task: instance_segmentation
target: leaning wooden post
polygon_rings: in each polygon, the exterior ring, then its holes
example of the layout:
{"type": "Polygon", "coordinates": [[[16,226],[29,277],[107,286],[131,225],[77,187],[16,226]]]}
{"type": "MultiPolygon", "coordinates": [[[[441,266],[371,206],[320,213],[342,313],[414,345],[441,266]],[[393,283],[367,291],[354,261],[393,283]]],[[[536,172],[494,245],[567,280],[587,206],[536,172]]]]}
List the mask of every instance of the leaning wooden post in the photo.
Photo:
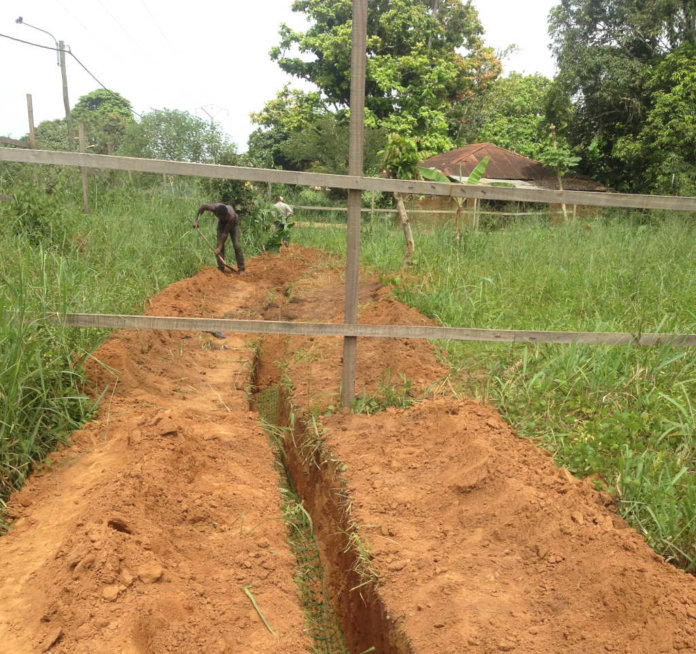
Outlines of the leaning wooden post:
{"type": "MultiPolygon", "coordinates": [[[[365,87],[367,13],[367,0],[353,0],[351,72],[349,174],[363,177],[363,154],[365,87]]],[[[352,189],[348,191],[347,211],[346,275],[344,324],[357,324],[360,241],[361,191],[352,189]]],[[[357,336],[344,336],[341,399],[343,408],[351,407],[355,394],[355,377],[357,342],[357,336]]]]}
{"type": "Polygon", "coordinates": [[[404,270],[410,266],[415,249],[415,243],[412,234],[409,217],[404,203],[402,194],[399,192],[394,192],[394,196],[396,203],[396,209],[405,238],[406,244],[406,253],[403,266],[404,270]]]}
{"type": "MultiPolygon", "coordinates": [[[[90,213],[88,197],[88,184],[87,171],[85,167],[80,167],[82,180],[83,198],[83,204],[85,213],[89,214],[90,213]]],[[[81,153],[85,153],[86,149],[86,143],[84,125],[83,121],[78,123],[79,148],[81,153]]]]}
{"type": "Polygon", "coordinates": [[[67,132],[69,151],[74,151],[72,120],[68,94],[68,87],[65,57],[65,47],[63,41],[59,41],[59,61],[61,70],[62,82],[63,98],[66,118],[67,132]]]}
{"type": "MultiPolygon", "coordinates": [[[[36,134],[35,130],[32,95],[28,93],[26,94],[28,117],[30,146],[33,150],[37,148],[36,134]]],[[[36,167],[33,167],[32,174],[35,186],[38,187],[39,179],[36,167]]]]}

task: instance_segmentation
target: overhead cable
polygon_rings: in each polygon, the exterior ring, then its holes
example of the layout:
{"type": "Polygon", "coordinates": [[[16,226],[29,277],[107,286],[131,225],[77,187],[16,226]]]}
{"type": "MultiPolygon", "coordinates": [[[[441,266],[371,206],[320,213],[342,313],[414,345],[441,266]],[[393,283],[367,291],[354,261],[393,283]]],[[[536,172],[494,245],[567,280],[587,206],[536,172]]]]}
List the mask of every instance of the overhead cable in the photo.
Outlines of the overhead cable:
{"type": "MultiPolygon", "coordinates": [[[[65,49],[64,51],[75,59],[76,62],[92,77],[102,88],[115,97],[124,98],[106,87],[80,60],[70,49],[65,49]]],[[[0,37],[2,37],[25,44],[44,49],[56,51],[60,51],[59,48],[31,42],[4,34],[0,33],[0,37]]],[[[137,112],[131,107],[129,105],[129,110],[134,114],[140,118],[143,116],[137,112]]]]}

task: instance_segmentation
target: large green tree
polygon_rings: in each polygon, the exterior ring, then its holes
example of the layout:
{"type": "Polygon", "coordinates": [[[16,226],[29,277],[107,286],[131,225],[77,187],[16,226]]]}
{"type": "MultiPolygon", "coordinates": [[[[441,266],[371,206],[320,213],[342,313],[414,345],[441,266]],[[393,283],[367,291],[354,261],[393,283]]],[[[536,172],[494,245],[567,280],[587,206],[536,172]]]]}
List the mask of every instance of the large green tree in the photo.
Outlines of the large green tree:
{"type": "MultiPolygon", "coordinates": [[[[280,148],[285,157],[291,161],[298,169],[340,174],[347,174],[349,169],[349,123],[344,115],[328,114],[318,119],[315,123],[291,134],[280,148]]],[[[382,129],[369,127],[364,131],[363,168],[366,174],[378,174],[380,158],[377,153],[385,146],[386,132],[382,129]]]]}
{"type": "Polygon", "coordinates": [[[149,112],[143,115],[140,121],[131,125],[126,135],[122,151],[128,155],[147,158],[206,163],[218,163],[222,155],[230,151],[231,146],[226,137],[217,124],[208,122],[185,111],[162,109],[149,112]]]}
{"type": "Polygon", "coordinates": [[[318,91],[308,92],[292,89],[286,84],[277,94],[274,99],[266,102],[262,110],[251,115],[252,122],[259,126],[249,137],[248,147],[249,155],[262,165],[275,166],[292,169],[296,167],[296,162],[285,154],[282,146],[292,135],[309,127],[329,112],[318,91]]]}
{"type": "Polygon", "coordinates": [[[36,128],[36,133],[37,147],[41,149],[52,150],[69,150],[68,143],[66,122],[65,118],[52,120],[42,121],[36,128]]]}
{"type": "Polygon", "coordinates": [[[463,135],[466,142],[490,142],[498,146],[506,148],[528,157],[538,160],[544,150],[551,142],[550,126],[545,115],[548,94],[552,81],[540,74],[526,76],[518,73],[512,73],[508,76],[497,79],[491,86],[489,91],[473,109],[469,114],[467,124],[463,125],[463,135]]]}
{"type": "Polygon", "coordinates": [[[656,67],[649,88],[651,92],[651,104],[641,130],[635,138],[624,137],[618,140],[614,148],[614,155],[626,164],[629,169],[641,168],[647,188],[665,193],[691,195],[696,194],[696,48],[690,44],[685,44],[669,55],[656,67]]]}
{"type": "MultiPolygon", "coordinates": [[[[485,47],[482,37],[483,31],[476,11],[469,0],[372,0],[368,7],[366,94],[367,126],[379,127],[415,139],[420,151],[427,153],[441,152],[453,147],[462,114],[462,106],[484,90],[500,71],[500,63],[490,48],[485,47]]],[[[348,107],[350,98],[350,63],[352,19],[352,2],[348,0],[295,0],[292,10],[305,14],[311,25],[305,32],[295,31],[283,24],[280,31],[281,43],[271,51],[271,56],[285,72],[316,85],[328,108],[336,111],[348,107]]]]}
{"type": "MultiPolygon", "coordinates": [[[[656,99],[655,70],[668,55],[684,45],[693,45],[696,37],[696,0],[563,0],[550,14],[550,31],[559,72],[556,82],[553,119],[583,158],[585,170],[617,188],[640,189],[645,187],[644,170],[646,161],[624,157],[627,142],[637,138],[644,128],[656,99]],[[624,144],[617,151],[617,143],[624,144]]],[[[665,78],[666,88],[667,92],[671,82],[665,78]]]]}
{"type": "Polygon", "coordinates": [[[81,96],[72,111],[72,117],[75,124],[81,122],[85,124],[86,137],[93,153],[110,154],[116,152],[122,144],[128,128],[135,123],[130,102],[117,93],[103,89],[98,89],[88,94],[81,96]]]}

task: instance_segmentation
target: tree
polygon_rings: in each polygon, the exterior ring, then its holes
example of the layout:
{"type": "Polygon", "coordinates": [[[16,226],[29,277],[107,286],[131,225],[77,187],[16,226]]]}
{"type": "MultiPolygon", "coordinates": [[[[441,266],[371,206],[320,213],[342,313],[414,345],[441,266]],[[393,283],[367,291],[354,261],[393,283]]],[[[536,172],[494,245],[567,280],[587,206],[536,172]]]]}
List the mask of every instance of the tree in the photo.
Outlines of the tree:
{"type": "MultiPolygon", "coordinates": [[[[610,2],[599,0],[563,0],[550,14],[550,31],[559,72],[555,94],[571,101],[572,111],[551,117],[583,158],[585,170],[617,188],[644,189],[643,171],[645,162],[637,158],[627,159],[625,146],[642,132],[654,100],[653,80],[655,67],[670,54],[685,44],[693,45],[696,38],[696,0],[614,0],[610,2]],[[615,151],[618,142],[625,144],[622,150],[615,151]]],[[[558,100],[556,107],[563,107],[564,103],[558,100]]]]}
{"type": "MultiPolygon", "coordinates": [[[[375,0],[369,3],[368,14],[366,89],[366,115],[368,124],[413,139],[420,151],[427,154],[441,152],[453,147],[464,103],[483,91],[500,72],[500,63],[482,40],[482,28],[471,0],[375,0]]],[[[285,72],[316,85],[328,106],[338,110],[348,107],[350,98],[351,4],[348,0],[295,0],[293,11],[304,13],[312,24],[305,33],[291,30],[286,24],[280,27],[281,44],[271,50],[271,56],[285,72]],[[295,49],[299,51],[299,57],[288,54],[295,49]]]]}
{"type": "Polygon", "coordinates": [[[52,150],[68,150],[68,142],[66,122],[65,118],[48,121],[42,121],[36,128],[36,135],[37,147],[41,149],[52,150]]]}
{"type": "Polygon", "coordinates": [[[477,119],[478,124],[467,135],[466,142],[490,142],[536,160],[549,143],[549,126],[545,114],[548,94],[552,81],[540,74],[525,76],[518,73],[511,73],[508,77],[500,78],[493,82],[479,109],[477,119]]]}
{"type": "MultiPolygon", "coordinates": [[[[540,154],[539,159],[541,163],[551,167],[555,170],[557,177],[559,190],[563,190],[562,178],[572,169],[576,167],[580,161],[579,157],[573,155],[570,149],[566,147],[559,147],[558,145],[555,124],[550,126],[552,137],[552,145],[545,148],[540,154]]],[[[567,220],[566,203],[561,204],[564,220],[567,220]]]]}
{"type": "Polygon", "coordinates": [[[276,98],[266,103],[261,111],[251,115],[252,122],[260,126],[249,137],[248,148],[249,154],[257,160],[266,161],[272,165],[293,169],[297,165],[282,152],[282,145],[292,135],[310,126],[323,116],[327,115],[328,110],[319,92],[307,92],[291,89],[286,85],[277,93],[276,98]]]}
{"type": "MultiPolygon", "coordinates": [[[[418,176],[417,169],[420,158],[417,146],[414,140],[393,132],[388,137],[384,150],[380,152],[382,159],[382,168],[391,178],[408,179],[413,179],[418,176]]],[[[393,192],[397,213],[404,233],[406,245],[406,252],[404,262],[404,267],[408,267],[416,250],[409,219],[401,193],[393,192]]]]}
{"type": "MultiPolygon", "coordinates": [[[[291,134],[286,141],[281,144],[280,149],[284,156],[298,168],[336,174],[347,174],[349,167],[349,124],[344,115],[328,114],[317,119],[315,123],[291,134]]],[[[367,175],[379,173],[379,164],[378,151],[385,147],[386,135],[382,128],[365,128],[363,154],[363,169],[367,175]]]]}
{"type": "Polygon", "coordinates": [[[98,89],[88,94],[81,96],[72,111],[72,117],[75,123],[84,122],[87,139],[93,153],[110,154],[116,152],[121,145],[129,127],[135,123],[130,102],[117,93],[102,89],[98,89]]]}
{"type": "Polygon", "coordinates": [[[613,154],[630,168],[643,167],[647,187],[654,191],[684,195],[694,195],[696,182],[696,117],[694,110],[696,103],[696,48],[690,44],[685,44],[669,55],[656,67],[649,87],[652,91],[650,108],[642,129],[635,139],[629,138],[618,139],[613,154]]]}
{"type": "MultiPolygon", "coordinates": [[[[423,179],[445,183],[452,183],[449,177],[440,171],[434,168],[417,167],[417,172],[423,179]]],[[[487,154],[475,167],[469,175],[466,184],[479,185],[491,158],[487,154]]],[[[458,243],[461,239],[461,217],[464,207],[465,199],[458,196],[453,197],[457,207],[455,214],[455,236],[458,243]]],[[[474,216],[470,223],[475,229],[478,229],[478,220],[476,207],[477,199],[474,199],[474,216]]]]}
{"type": "Polygon", "coordinates": [[[184,111],[164,109],[147,112],[139,122],[130,125],[124,141],[123,152],[128,155],[147,158],[206,163],[217,163],[222,155],[232,147],[217,124],[208,122],[184,111]]]}

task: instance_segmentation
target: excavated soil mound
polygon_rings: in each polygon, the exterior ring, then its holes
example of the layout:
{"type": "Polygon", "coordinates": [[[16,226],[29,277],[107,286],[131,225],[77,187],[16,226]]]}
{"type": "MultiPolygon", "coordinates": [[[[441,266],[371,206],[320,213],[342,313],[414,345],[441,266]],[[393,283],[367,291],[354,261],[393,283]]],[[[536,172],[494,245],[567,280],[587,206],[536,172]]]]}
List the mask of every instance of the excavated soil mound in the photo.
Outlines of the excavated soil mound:
{"type": "MultiPolygon", "coordinates": [[[[97,351],[89,372],[94,394],[103,394],[98,415],[9,501],[14,529],[0,540],[0,652],[118,652],[138,654],[168,652],[309,652],[313,646],[307,639],[294,581],[295,569],[280,514],[277,476],[267,439],[248,403],[252,385],[290,384],[287,408],[299,422],[319,421],[323,453],[298,473],[308,509],[329,507],[328,495],[352,523],[378,580],[374,587],[353,588],[338,562],[345,560],[347,548],[336,551],[320,510],[312,516],[329,572],[327,586],[338,602],[348,593],[355,608],[372,593],[378,598],[384,630],[398,632],[400,638],[380,640],[380,652],[656,652],[696,651],[696,580],[662,562],[617,515],[610,498],[574,478],[531,443],[518,438],[493,409],[448,395],[447,372],[427,342],[392,339],[359,340],[356,391],[379,395],[387,388],[423,400],[407,410],[390,409],[377,415],[318,414],[339,401],[341,338],[215,336],[198,333],[124,330],[113,334],[97,351]]],[[[288,250],[250,260],[246,276],[222,275],[212,268],[170,286],[148,303],[148,314],[331,322],[343,319],[342,271],[322,253],[293,246],[288,250]]],[[[393,300],[375,280],[363,278],[360,287],[360,321],[387,324],[426,324],[426,318],[393,300]]],[[[351,653],[357,654],[378,641],[379,625],[365,622],[361,611],[337,609],[351,653]]]]}
{"type": "MultiPolygon", "coordinates": [[[[17,518],[11,532],[0,539],[0,651],[15,654],[46,651],[57,653],[266,652],[311,652],[294,582],[295,566],[281,519],[277,477],[267,440],[248,404],[247,392],[255,355],[243,337],[229,335],[223,340],[199,333],[124,330],[113,334],[95,353],[90,375],[95,394],[104,394],[98,418],[72,437],[72,446],[51,456],[52,465],[35,474],[10,501],[10,513],[17,518]]],[[[246,303],[274,280],[224,276],[209,268],[193,278],[172,285],[148,304],[149,315],[218,316],[229,307],[246,303]]]]}
{"type": "Polygon", "coordinates": [[[325,419],[328,447],[346,469],[343,473],[352,499],[353,521],[368,526],[360,529],[379,578],[378,593],[407,636],[414,652],[599,652],[646,653],[696,651],[696,580],[667,564],[647,547],[643,539],[616,514],[610,497],[596,492],[588,480],[580,482],[529,441],[517,438],[493,409],[471,402],[437,398],[404,411],[389,410],[376,416],[342,415],[325,419]]]}

